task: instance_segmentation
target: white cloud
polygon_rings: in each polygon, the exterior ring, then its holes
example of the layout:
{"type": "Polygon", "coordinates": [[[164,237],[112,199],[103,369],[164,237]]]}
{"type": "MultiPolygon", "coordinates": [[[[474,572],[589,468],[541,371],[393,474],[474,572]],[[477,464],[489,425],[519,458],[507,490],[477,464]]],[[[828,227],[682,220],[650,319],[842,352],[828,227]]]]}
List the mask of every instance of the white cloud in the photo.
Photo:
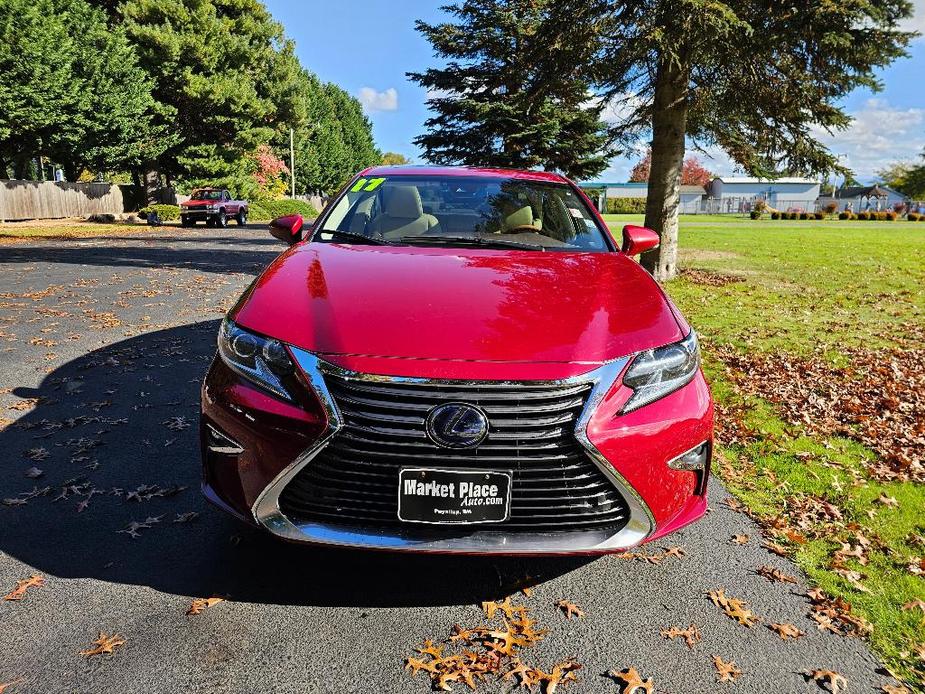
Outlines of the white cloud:
{"type": "Polygon", "coordinates": [[[371,87],[363,86],[358,93],[358,98],[365,111],[369,112],[384,111],[396,111],[398,108],[398,96],[396,88],[389,88],[383,91],[378,91],[371,87]]]}
{"type": "Polygon", "coordinates": [[[925,35],[925,0],[914,0],[913,4],[914,6],[912,18],[902,23],[901,28],[908,31],[916,31],[923,35],[919,37],[915,40],[922,40],[925,35]]]}
{"type": "Polygon", "coordinates": [[[814,134],[832,151],[842,157],[842,162],[853,171],[859,180],[869,180],[875,177],[875,172],[890,163],[903,160],[915,161],[925,146],[925,108],[894,108],[885,99],[873,98],[867,100],[859,110],[852,113],[854,121],[847,130],[830,134],[818,128],[814,134]]]}

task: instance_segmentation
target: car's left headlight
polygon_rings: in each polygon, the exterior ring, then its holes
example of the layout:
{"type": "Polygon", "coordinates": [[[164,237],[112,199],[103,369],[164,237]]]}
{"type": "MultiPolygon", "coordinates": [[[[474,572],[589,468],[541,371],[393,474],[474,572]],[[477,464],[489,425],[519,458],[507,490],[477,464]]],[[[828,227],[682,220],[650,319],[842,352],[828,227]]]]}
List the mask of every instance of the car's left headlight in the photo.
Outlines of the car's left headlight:
{"type": "Polygon", "coordinates": [[[623,377],[623,384],[635,391],[621,410],[624,414],[661,398],[689,383],[695,377],[700,365],[699,345],[695,333],[692,329],[688,336],[681,341],[639,353],[633,360],[623,377]]]}
{"type": "Polygon", "coordinates": [[[226,318],[221,325],[218,338],[218,352],[224,363],[240,375],[274,394],[287,400],[292,400],[281,379],[294,373],[294,365],[284,344],[278,340],[257,335],[246,330],[226,318]]]}

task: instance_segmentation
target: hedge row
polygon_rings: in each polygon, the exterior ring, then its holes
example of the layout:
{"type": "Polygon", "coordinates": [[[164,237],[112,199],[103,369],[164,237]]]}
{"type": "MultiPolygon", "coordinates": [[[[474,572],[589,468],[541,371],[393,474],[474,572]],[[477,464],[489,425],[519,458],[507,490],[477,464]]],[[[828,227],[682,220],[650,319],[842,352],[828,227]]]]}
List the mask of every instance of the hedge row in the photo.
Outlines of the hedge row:
{"type": "MultiPolygon", "coordinates": [[[[826,218],[827,214],[823,212],[788,212],[772,211],[770,214],[771,219],[778,220],[778,219],[785,220],[791,219],[794,220],[798,219],[803,220],[822,220],[826,218]]],[[[755,219],[760,218],[760,213],[752,212],[752,218],[755,219]]]]}
{"type": "Polygon", "coordinates": [[[317,217],[319,213],[313,206],[303,201],[288,198],[278,200],[255,202],[250,203],[249,217],[254,220],[270,220],[280,216],[291,214],[300,214],[307,219],[313,219],[317,217]]]}
{"type": "Polygon", "coordinates": [[[175,221],[180,219],[180,209],[178,205],[160,204],[155,204],[139,209],[138,216],[144,219],[151,213],[155,212],[161,221],[175,221]]]}
{"type": "Polygon", "coordinates": [[[645,214],[646,198],[627,198],[607,198],[606,205],[606,212],[609,214],[645,214]]]}
{"type": "MultiPolygon", "coordinates": [[[[894,221],[901,218],[895,211],[864,211],[857,213],[844,211],[838,214],[838,220],[885,221],[894,221]]],[[[769,214],[772,220],[823,220],[830,216],[824,212],[786,212],[774,211],[769,214]]],[[[925,216],[917,213],[909,213],[906,217],[908,221],[925,221],[925,216]]],[[[760,212],[754,210],[751,214],[751,219],[758,219],[762,216],[760,212]]]]}
{"type": "MultiPolygon", "coordinates": [[[[839,219],[848,220],[877,221],[894,221],[900,216],[892,211],[883,211],[879,212],[873,211],[868,212],[866,211],[855,213],[845,211],[839,214],[839,219]]],[[[910,221],[916,221],[914,219],[910,221]]]]}

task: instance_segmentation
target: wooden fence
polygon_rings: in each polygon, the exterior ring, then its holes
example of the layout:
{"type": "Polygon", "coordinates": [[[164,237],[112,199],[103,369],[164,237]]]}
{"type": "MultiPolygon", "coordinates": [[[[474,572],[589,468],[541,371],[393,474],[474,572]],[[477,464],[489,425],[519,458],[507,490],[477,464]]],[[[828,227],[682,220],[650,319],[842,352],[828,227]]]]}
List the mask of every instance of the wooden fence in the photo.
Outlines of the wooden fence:
{"type": "Polygon", "coordinates": [[[46,182],[11,180],[0,182],[0,222],[12,220],[84,217],[94,214],[119,214],[138,208],[141,191],[134,186],[105,183],[46,182]]]}

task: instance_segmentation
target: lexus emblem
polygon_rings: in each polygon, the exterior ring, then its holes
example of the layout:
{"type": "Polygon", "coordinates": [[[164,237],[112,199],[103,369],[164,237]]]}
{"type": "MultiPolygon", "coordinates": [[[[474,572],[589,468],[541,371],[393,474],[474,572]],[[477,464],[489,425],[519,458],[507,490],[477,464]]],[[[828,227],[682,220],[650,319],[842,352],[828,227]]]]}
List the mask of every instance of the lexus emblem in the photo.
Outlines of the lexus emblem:
{"type": "Polygon", "coordinates": [[[489,431],[489,425],[488,418],[482,410],[474,406],[463,403],[448,403],[434,407],[429,412],[425,421],[426,432],[429,439],[438,445],[447,448],[465,448],[477,446],[485,439],[489,431]]]}

